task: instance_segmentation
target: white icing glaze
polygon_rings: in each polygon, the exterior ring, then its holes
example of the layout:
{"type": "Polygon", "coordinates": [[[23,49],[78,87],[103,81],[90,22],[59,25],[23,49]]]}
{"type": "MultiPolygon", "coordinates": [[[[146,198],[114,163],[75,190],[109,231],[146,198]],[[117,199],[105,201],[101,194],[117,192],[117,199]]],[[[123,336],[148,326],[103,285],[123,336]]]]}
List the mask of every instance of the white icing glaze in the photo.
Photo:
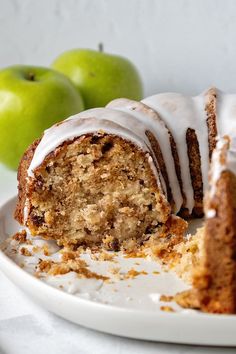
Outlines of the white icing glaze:
{"type": "MultiPolygon", "coordinates": [[[[210,185],[209,198],[213,198],[216,192],[217,181],[218,181],[223,171],[229,170],[236,175],[236,136],[231,138],[229,142],[227,136],[224,137],[220,138],[219,137],[217,142],[216,147],[212,155],[212,163],[210,171],[210,185]],[[229,147],[227,147],[228,145],[229,143],[229,147]]],[[[206,213],[209,218],[208,211],[207,211],[206,213]]]]}
{"type": "Polygon", "coordinates": [[[141,101],[155,110],[156,110],[165,123],[170,130],[175,140],[177,146],[180,163],[181,173],[181,177],[183,185],[183,190],[186,197],[186,206],[191,213],[194,206],[194,201],[193,190],[189,167],[187,162],[189,161],[186,140],[186,133],[188,128],[194,129],[198,139],[200,151],[202,171],[203,187],[205,191],[207,184],[207,177],[209,162],[208,132],[207,123],[207,118],[205,110],[205,96],[201,95],[194,97],[189,97],[176,93],[164,93],[152,96],[141,101]]]}
{"type": "Polygon", "coordinates": [[[205,214],[206,218],[212,218],[216,216],[216,210],[214,209],[210,209],[206,211],[205,214]]]}
{"type": "Polygon", "coordinates": [[[232,137],[231,138],[230,147],[227,153],[227,169],[232,172],[236,175],[236,135],[232,137]]]}
{"type": "Polygon", "coordinates": [[[180,210],[183,203],[182,193],[181,192],[177,175],[175,172],[175,168],[174,159],[172,154],[171,147],[169,140],[169,132],[163,121],[159,117],[157,113],[151,109],[146,107],[140,102],[138,107],[137,102],[131,100],[123,99],[119,99],[111,102],[108,106],[109,107],[123,112],[127,112],[133,116],[139,121],[143,124],[144,134],[146,130],[150,130],[158,141],[163,157],[167,171],[170,186],[173,197],[175,204],[174,212],[176,213],[180,210]]]}

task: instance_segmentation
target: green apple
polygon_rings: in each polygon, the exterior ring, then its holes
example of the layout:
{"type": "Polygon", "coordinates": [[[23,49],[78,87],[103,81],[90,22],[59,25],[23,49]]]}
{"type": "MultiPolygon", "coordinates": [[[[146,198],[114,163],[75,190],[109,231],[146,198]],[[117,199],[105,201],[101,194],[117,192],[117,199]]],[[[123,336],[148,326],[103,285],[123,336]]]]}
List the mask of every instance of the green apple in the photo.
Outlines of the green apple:
{"type": "Polygon", "coordinates": [[[78,91],[70,80],[62,74],[54,70],[42,67],[24,66],[19,65],[6,68],[0,71],[0,161],[12,169],[16,169],[23,152],[32,141],[40,136],[44,130],[53,124],[71,115],[83,110],[83,101],[78,91]]]}
{"type": "Polygon", "coordinates": [[[142,83],[137,70],[133,64],[128,60],[120,56],[112,55],[99,51],[84,49],[75,49],[61,54],[52,64],[53,68],[61,72],[69,77],[81,93],[85,104],[85,108],[100,107],[104,106],[110,101],[116,98],[123,97],[136,100],[140,100],[143,94],[142,83]]]}

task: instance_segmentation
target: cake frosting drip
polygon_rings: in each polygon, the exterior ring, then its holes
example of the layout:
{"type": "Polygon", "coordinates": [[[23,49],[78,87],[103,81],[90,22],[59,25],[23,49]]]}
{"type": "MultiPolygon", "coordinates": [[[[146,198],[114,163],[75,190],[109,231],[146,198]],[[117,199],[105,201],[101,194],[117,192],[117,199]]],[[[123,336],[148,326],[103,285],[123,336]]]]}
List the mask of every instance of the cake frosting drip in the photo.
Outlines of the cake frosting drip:
{"type": "MultiPolygon", "coordinates": [[[[194,130],[198,140],[200,153],[203,190],[205,191],[208,185],[209,155],[209,144],[206,105],[207,92],[198,96],[190,97],[175,93],[167,93],[159,94],[146,98],[140,103],[125,99],[119,99],[110,103],[107,108],[101,108],[91,109],[75,115],[45,131],[43,136],[35,152],[28,170],[28,176],[33,178],[35,169],[42,163],[46,156],[65,141],[70,140],[88,133],[104,132],[117,135],[134,143],[148,154],[150,166],[157,177],[157,181],[166,193],[166,186],[150,142],[146,134],[148,130],[152,133],[159,143],[168,176],[169,183],[175,205],[173,212],[177,213],[183,205],[183,198],[175,167],[175,162],[172,154],[169,131],[171,132],[176,144],[179,159],[183,192],[186,199],[185,206],[191,215],[195,203],[189,164],[188,148],[186,138],[188,128],[194,130]]],[[[236,95],[227,95],[216,89],[217,103],[217,130],[220,138],[226,134],[231,136],[236,129],[236,95]]],[[[230,168],[234,169],[235,153],[229,151],[228,162],[230,168]]]]}
{"type": "Polygon", "coordinates": [[[194,129],[198,139],[201,158],[202,177],[204,189],[207,187],[207,176],[209,165],[209,156],[207,118],[205,107],[205,98],[203,94],[195,97],[189,97],[175,93],[164,93],[152,96],[141,101],[155,110],[156,110],[171,131],[177,145],[181,169],[181,177],[183,185],[183,191],[186,197],[186,206],[191,213],[194,206],[194,199],[192,183],[188,163],[189,159],[186,139],[186,135],[188,128],[194,129]]]}
{"type": "Polygon", "coordinates": [[[235,136],[231,138],[230,148],[227,153],[227,169],[234,173],[236,176],[236,134],[235,136]]]}
{"type": "Polygon", "coordinates": [[[212,165],[210,173],[210,192],[209,194],[210,198],[214,197],[216,190],[217,183],[223,171],[229,170],[236,175],[236,135],[233,137],[225,136],[221,138],[218,138],[217,144],[212,156],[212,165]]]}

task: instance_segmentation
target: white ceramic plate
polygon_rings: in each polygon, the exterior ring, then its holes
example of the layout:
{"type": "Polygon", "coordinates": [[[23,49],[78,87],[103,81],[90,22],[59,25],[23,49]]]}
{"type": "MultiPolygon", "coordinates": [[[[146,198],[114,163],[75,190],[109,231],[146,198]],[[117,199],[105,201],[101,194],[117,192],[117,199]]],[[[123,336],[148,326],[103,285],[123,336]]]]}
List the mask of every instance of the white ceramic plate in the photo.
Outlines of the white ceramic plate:
{"type": "MultiPolygon", "coordinates": [[[[187,286],[173,274],[162,272],[158,275],[152,272],[159,269],[156,263],[142,259],[125,259],[121,256],[117,256],[117,263],[103,262],[92,262],[90,267],[105,275],[109,267],[120,267],[126,271],[133,268],[146,271],[148,275],[139,275],[133,279],[121,280],[116,279],[110,284],[101,284],[95,287],[86,279],[79,283],[79,291],[71,294],[58,289],[58,281],[52,286],[36,278],[20,267],[10,258],[4,252],[0,251],[0,266],[2,271],[19,287],[29,296],[47,309],[64,318],[84,326],[101,331],[122,336],[148,340],[202,345],[235,346],[236,342],[235,330],[236,326],[236,315],[210,315],[191,310],[182,310],[175,304],[162,303],[159,299],[159,294],[174,294],[187,286]],[[159,310],[162,305],[170,305],[177,311],[172,313],[159,310]]],[[[0,210],[0,242],[4,241],[8,236],[19,230],[19,226],[12,217],[15,204],[15,198],[7,202],[0,210]]]]}

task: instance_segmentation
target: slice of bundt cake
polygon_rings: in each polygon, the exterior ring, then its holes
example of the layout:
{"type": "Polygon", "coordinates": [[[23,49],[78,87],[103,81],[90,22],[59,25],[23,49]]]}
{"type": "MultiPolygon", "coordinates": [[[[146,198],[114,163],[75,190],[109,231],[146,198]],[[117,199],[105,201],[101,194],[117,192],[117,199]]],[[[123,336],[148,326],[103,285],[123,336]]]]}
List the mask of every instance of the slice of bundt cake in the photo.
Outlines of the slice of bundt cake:
{"type": "Polygon", "coordinates": [[[224,137],[219,140],[212,156],[212,164],[210,172],[209,185],[209,190],[206,195],[205,200],[205,223],[199,257],[200,266],[194,273],[193,285],[196,290],[196,296],[199,302],[199,306],[203,311],[217,313],[236,313],[236,140],[232,140],[228,137],[224,137]]]}
{"type": "MultiPolygon", "coordinates": [[[[171,209],[165,194],[165,183],[163,179],[149,140],[145,133],[146,128],[125,113],[100,108],[87,111],[54,126],[45,132],[42,139],[29,148],[23,157],[18,171],[19,189],[19,200],[15,215],[18,221],[25,224],[33,235],[39,234],[46,238],[57,239],[58,244],[63,245],[72,244],[76,246],[102,244],[109,249],[118,250],[124,240],[132,238],[141,243],[148,239],[151,235],[157,235],[160,228],[163,236],[163,224],[171,226],[171,209]],[[124,126],[133,126],[133,132],[124,126]]],[[[182,234],[184,222],[179,219],[182,234]]]]}

